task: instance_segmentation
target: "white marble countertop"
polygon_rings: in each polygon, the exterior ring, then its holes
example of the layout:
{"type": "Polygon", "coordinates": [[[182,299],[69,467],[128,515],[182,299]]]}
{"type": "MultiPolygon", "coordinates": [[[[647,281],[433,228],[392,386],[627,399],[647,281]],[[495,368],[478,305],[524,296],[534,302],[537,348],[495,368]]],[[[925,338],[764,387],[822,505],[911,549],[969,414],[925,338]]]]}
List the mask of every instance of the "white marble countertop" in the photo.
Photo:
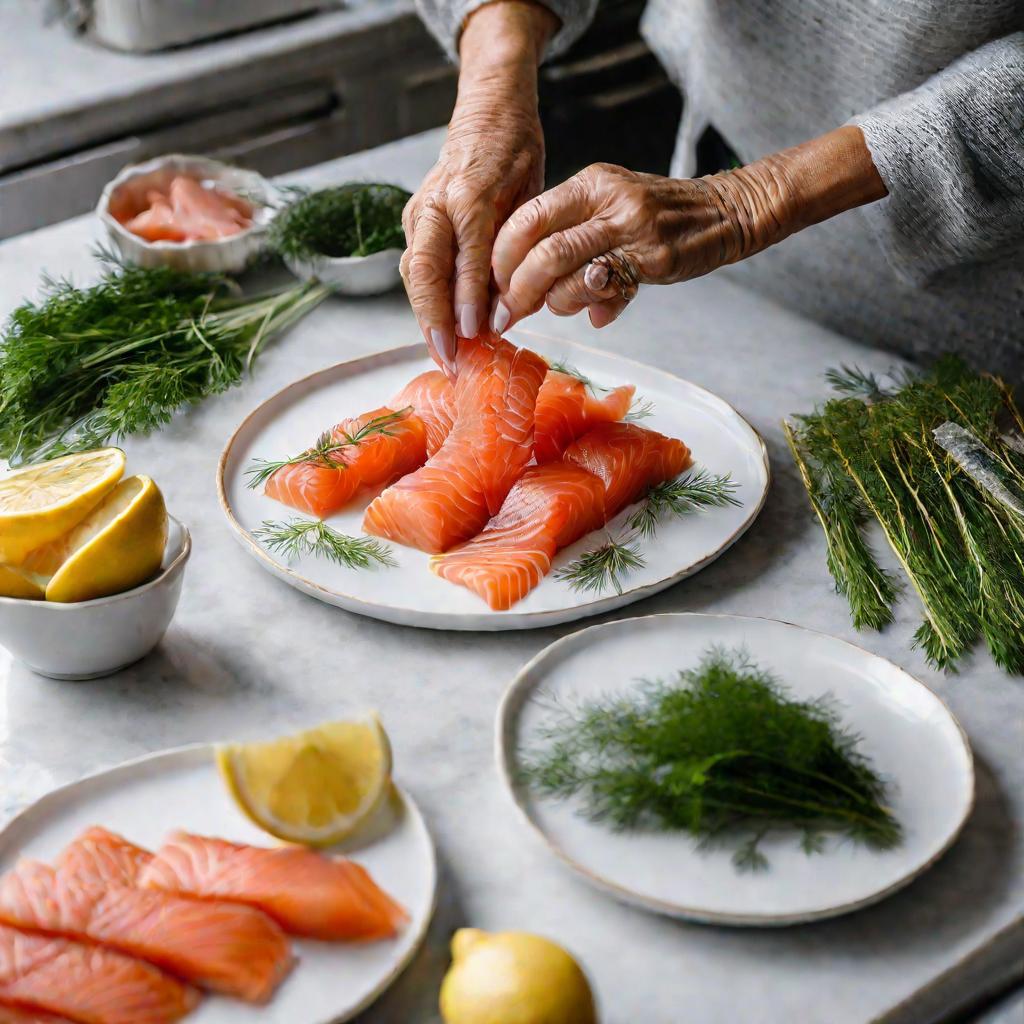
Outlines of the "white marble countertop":
{"type": "MultiPolygon", "coordinates": [[[[362,1018],[369,1024],[432,1021],[450,931],[460,924],[541,931],[568,945],[581,959],[595,982],[606,1024],[852,1024],[938,1021],[1011,977],[1024,960],[1024,683],[1001,674],[982,651],[956,677],[937,674],[909,644],[919,613],[908,601],[885,634],[856,634],[826,571],[824,544],[784,447],[778,423],[785,414],[809,409],[823,394],[822,372],[843,361],[882,371],[892,362],[753,296],[718,274],[678,287],[645,290],[622,321],[598,333],[583,319],[559,320],[540,313],[530,326],[626,353],[691,379],[731,401],[767,439],[775,478],[760,521],[723,558],[695,577],[628,610],[627,615],[682,610],[772,615],[844,637],[897,662],[945,696],[970,736],[978,762],[978,807],[956,847],[919,881],[875,908],[827,923],[772,932],[685,925],[622,906],[589,888],[555,862],[514,816],[491,763],[493,718],[499,696],[516,670],[545,644],[576,627],[491,635],[436,633],[362,619],[316,602],[271,578],[235,544],[217,506],[213,474],[223,442],[249,410],[288,382],[334,362],[413,340],[416,326],[401,293],[366,301],[331,300],[262,356],[253,380],[179,418],[157,436],[127,442],[130,464],[158,480],[174,513],[190,525],[196,545],[178,614],[161,648],[141,663],[110,678],[75,685],[40,679],[0,652],[0,820],[51,787],[133,756],[192,741],[263,737],[372,706],[380,709],[394,744],[397,777],[415,793],[434,831],[443,866],[442,901],[427,946],[398,985],[362,1018]]],[[[0,244],[0,314],[35,291],[41,269],[87,279],[96,224],[85,217],[0,244]]],[[[322,181],[369,175],[415,185],[437,151],[438,134],[431,133],[312,170],[304,179],[322,181]]]]}

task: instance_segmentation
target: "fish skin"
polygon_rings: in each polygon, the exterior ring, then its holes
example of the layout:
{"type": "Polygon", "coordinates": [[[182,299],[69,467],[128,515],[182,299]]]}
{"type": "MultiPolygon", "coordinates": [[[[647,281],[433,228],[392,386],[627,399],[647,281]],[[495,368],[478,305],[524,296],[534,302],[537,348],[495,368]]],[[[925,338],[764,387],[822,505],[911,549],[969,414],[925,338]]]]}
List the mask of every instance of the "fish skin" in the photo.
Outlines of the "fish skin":
{"type": "Polygon", "coordinates": [[[431,571],[450,582],[464,586],[480,596],[494,611],[504,611],[527,595],[550,570],[555,553],[604,523],[604,483],[594,475],[571,464],[554,462],[528,468],[509,493],[500,511],[476,537],[431,560],[431,571]]]}
{"type": "Polygon", "coordinates": [[[461,339],[458,351],[455,393],[456,422],[443,445],[423,467],[397,481],[370,504],[363,523],[365,532],[437,554],[477,534],[500,508],[509,491],[532,457],[534,416],[537,397],[548,367],[544,359],[526,349],[521,349],[500,338],[461,339]]]}
{"type": "Polygon", "coordinates": [[[600,478],[605,486],[605,513],[609,520],[630,503],[636,501],[651,487],[674,478],[692,464],[691,451],[683,442],[631,423],[615,422],[598,425],[572,443],[565,452],[564,461],[575,464],[600,478]]]}
{"type": "Polygon", "coordinates": [[[98,944],[151,963],[192,984],[256,1003],[265,1003],[290,971],[294,963],[287,939],[276,923],[256,909],[229,903],[204,902],[63,872],[36,861],[24,860],[0,880],[0,922],[24,929],[98,944]]]}
{"type": "Polygon", "coordinates": [[[364,867],[344,858],[332,858],[298,846],[264,848],[232,843],[224,840],[175,832],[164,843],[140,877],[140,887],[201,898],[242,903],[263,910],[288,933],[325,940],[374,940],[393,937],[407,918],[406,912],[378,887],[364,867]]]}
{"type": "MultiPolygon", "coordinates": [[[[385,485],[421,466],[426,459],[426,430],[421,420],[410,412],[388,426],[388,433],[369,436],[356,445],[338,452],[333,456],[341,465],[327,466],[313,462],[300,462],[281,467],[266,481],[265,495],[318,518],[325,518],[338,512],[360,492],[385,485]]],[[[340,422],[331,432],[337,441],[355,433],[376,418],[400,411],[382,407],[340,422]]]]}
{"type": "Polygon", "coordinates": [[[99,946],[25,932],[0,924],[0,1002],[65,1016],[80,1024],[172,1024],[193,1010],[200,996],[195,989],[165,974],[153,965],[99,946]]]}

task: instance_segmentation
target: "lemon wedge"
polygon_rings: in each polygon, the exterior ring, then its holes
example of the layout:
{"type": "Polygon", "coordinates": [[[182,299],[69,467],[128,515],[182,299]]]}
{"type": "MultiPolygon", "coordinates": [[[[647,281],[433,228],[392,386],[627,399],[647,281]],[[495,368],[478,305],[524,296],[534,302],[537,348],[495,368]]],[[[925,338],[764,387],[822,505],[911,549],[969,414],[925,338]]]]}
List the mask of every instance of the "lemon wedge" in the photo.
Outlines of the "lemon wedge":
{"type": "Polygon", "coordinates": [[[6,597],[35,600],[42,600],[45,596],[45,592],[49,577],[43,574],[33,572],[23,567],[4,564],[0,564],[0,596],[6,597]]]}
{"type": "Polygon", "coordinates": [[[147,581],[159,570],[166,544],[168,525],[165,503],[160,490],[149,477],[133,476],[122,481],[83,520],[61,539],[34,551],[25,562],[25,568],[51,576],[44,595],[48,601],[74,602],[94,599],[126,591],[147,581]]]}
{"type": "Polygon", "coordinates": [[[125,455],[119,448],[106,448],[93,451],[73,454],[16,470],[0,478],[0,561],[17,565],[32,551],[59,538],[84,518],[115,486],[125,470],[125,455]]]}
{"type": "Polygon", "coordinates": [[[389,792],[392,764],[390,741],[375,713],[362,721],[342,721],[327,723],[304,732],[269,742],[225,745],[218,750],[218,766],[237,805],[259,828],[282,840],[317,847],[336,845],[353,834],[373,816],[389,792]]]}

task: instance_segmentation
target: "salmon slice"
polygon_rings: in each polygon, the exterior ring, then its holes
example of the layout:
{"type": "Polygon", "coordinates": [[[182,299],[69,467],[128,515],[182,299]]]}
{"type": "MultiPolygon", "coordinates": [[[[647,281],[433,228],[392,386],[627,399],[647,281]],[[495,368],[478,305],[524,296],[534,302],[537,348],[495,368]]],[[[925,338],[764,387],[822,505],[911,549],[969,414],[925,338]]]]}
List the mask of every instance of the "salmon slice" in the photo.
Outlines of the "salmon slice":
{"type": "Polygon", "coordinates": [[[565,452],[564,461],[574,464],[598,477],[605,485],[605,514],[609,520],[627,505],[639,499],[648,488],[676,477],[692,463],[690,450],[683,442],[631,423],[616,422],[599,425],[572,443],[565,452]]]}
{"type": "Polygon", "coordinates": [[[411,407],[414,415],[423,422],[426,435],[426,451],[428,457],[433,456],[441,447],[451,430],[455,419],[454,388],[441,371],[426,371],[410,381],[390,402],[391,407],[397,409],[411,407]]]}
{"type": "Polygon", "coordinates": [[[142,869],[152,858],[151,852],[134,844],[122,837],[99,826],[89,828],[64,849],[57,859],[55,866],[62,874],[98,883],[134,886],[142,869]]]}
{"type": "Polygon", "coordinates": [[[252,223],[251,206],[238,197],[229,195],[219,190],[205,187],[197,180],[186,175],[178,175],[170,182],[169,199],[176,221],[190,240],[215,240],[237,234],[252,223]]]}
{"type": "MultiPolygon", "coordinates": [[[[553,369],[548,371],[538,395],[535,413],[534,453],[537,463],[543,463],[559,459],[570,442],[598,423],[620,420],[628,413],[636,389],[630,384],[611,389],[597,388],[572,375],[553,369]]],[[[423,421],[427,434],[427,453],[430,457],[440,448],[451,429],[455,419],[454,388],[440,371],[428,371],[415,378],[391,400],[392,408],[412,407],[415,414],[423,421]]]]}
{"type": "Polygon", "coordinates": [[[150,207],[125,222],[124,226],[133,233],[149,241],[164,241],[183,242],[187,240],[186,234],[175,217],[174,212],[168,200],[159,193],[150,195],[150,207]]]}
{"type": "Polygon", "coordinates": [[[382,407],[341,422],[331,432],[331,441],[336,444],[351,440],[358,441],[318,458],[286,465],[275,471],[266,482],[265,495],[321,519],[340,511],[358,492],[388,484],[423,465],[427,457],[425,428],[422,420],[403,408],[397,411],[382,407]]]}
{"type": "Polygon", "coordinates": [[[556,370],[550,370],[541,389],[536,411],[534,452],[536,461],[541,464],[561,458],[567,446],[575,439],[597,424],[621,420],[629,411],[636,389],[630,384],[607,390],[599,389],[572,375],[556,370]]]}
{"type": "Polygon", "coordinates": [[[193,984],[257,1003],[266,1002],[290,970],[293,962],[287,939],[276,923],[256,909],[231,903],[202,902],[181,897],[83,878],[27,859],[0,880],[0,922],[28,930],[98,943],[154,964],[193,984]]]}
{"type": "Polygon", "coordinates": [[[0,1024],[73,1024],[68,1019],[40,1011],[31,1011],[21,1010],[11,1006],[0,1005],[0,1024]]]}
{"type": "Polygon", "coordinates": [[[604,483],[594,475],[571,464],[555,462],[529,468],[511,490],[500,511],[475,538],[431,560],[431,569],[444,579],[466,587],[484,599],[494,611],[506,610],[532,590],[550,570],[554,553],[604,523],[604,483]]]}
{"type": "Polygon", "coordinates": [[[455,388],[455,424],[443,445],[423,467],[389,487],[370,504],[363,523],[365,532],[433,553],[441,552],[477,534],[498,510],[532,456],[533,428],[537,397],[548,365],[537,355],[499,338],[461,339],[457,357],[457,380],[455,388]]]}
{"type": "Polygon", "coordinates": [[[231,901],[255,907],[274,918],[286,932],[324,940],[375,940],[394,936],[407,917],[404,910],[379,888],[364,868],[344,858],[331,858],[301,847],[260,848],[179,832],[172,834],[141,874],[141,887],[207,899],[231,901]]]}
{"type": "Polygon", "coordinates": [[[0,924],[0,1000],[5,1004],[62,1015],[82,1024],[172,1024],[192,1010],[199,999],[196,990],[166,975],[155,966],[103,947],[25,932],[0,924]]]}

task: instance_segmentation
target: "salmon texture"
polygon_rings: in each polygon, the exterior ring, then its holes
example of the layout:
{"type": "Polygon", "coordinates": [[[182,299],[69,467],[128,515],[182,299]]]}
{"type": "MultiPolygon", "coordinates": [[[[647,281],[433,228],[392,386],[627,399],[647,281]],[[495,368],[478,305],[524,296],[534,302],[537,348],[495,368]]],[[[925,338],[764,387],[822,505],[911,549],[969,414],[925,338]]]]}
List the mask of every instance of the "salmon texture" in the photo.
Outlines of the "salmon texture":
{"type": "Polygon", "coordinates": [[[501,339],[482,338],[461,340],[458,352],[455,392],[455,423],[443,445],[425,465],[388,488],[369,505],[364,521],[365,532],[433,553],[441,552],[477,534],[496,512],[532,457],[534,418],[538,394],[548,366],[539,356],[501,339]]]}
{"type": "Polygon", "coordinates": [[[338,512],[361,491],[382,486],[423,465],[426,458],[426,434],[423,422],[410,412],[382,407],[341,422],[331,431],[330,442],[344,446],[320,457],[288,464],[276,470],[267,480],[265,495],[301,511],[323,518],[338,512]]]}
{"type": "Polygon", "coordinates": [[[96,882],[131,886],[135,884],[142,869],[152,858],[151,852],[102,827],[93,826],[81,834],[63,850],[56,862],[56,868],[65,874],[96,882]]]}
{"type": "Polygon", "coordinates": [[[467,587],[486,601],[493,610],[506,610],[532,590],[550,570],[555,553],[604,523],[604,484],[596,476],[574,465],[558,462],[530,467],[512,489],[498,514],[477,537],[431,560],[431,570],[446,580],[467,587]]]}
{"type": "Polygon", "coordinates": [[[0,1005],[0,1024],[71,1024],[68,1019],[40,1011],[32,1011],[20,1010],[13,1007],[0,1005]]]}
{"type": "Polygon", "coordinates": [[[604,424],[594,428],[570,445],[566,451],[564,461],[574,464],[598,477],[605,486],[605,514],[609,520],[627,505],[639,499],[647,489],[677,476],[691,465],[691,452],[683,442],[633,424],[620,422],[604,424]]]}
{"type": "Polygon", "coordinates": [[[285,934],[272,920],[253,908],[227,903],[206,903],[68,873],[34,861],[24,861],[0,880],[0,922],[75,939],[89,940],[152,963],[189,982],[254,1002],[266,1002],[291,968],[292,958],[285,934]]]}
{"type": "Polygon", "coordinates": [[[411,407],[415,416],[421,420],[425,428],[427,456],[432,456],[440,449],[451,430],[455,420],[454,389],[442,372],[436,370],[424,372],[409,382],[391,401],[390,406],[397,409],[411,407]]]}
{"type": "Polygon", "coordinates": [[[364,868],[344,858],[330,858],[301,847],[258,848],[179,832],[172,835],[145,868],[140,879],[141,887],[207,899],[232,901],[260,909],[278,922],[289,933],[325,940],[374,940],[394,936],[407,917],[403,909],[379,888],[364,868]]]}
{"type": "Polygon", "coordinates": [[[186,175],[175,175],[166,192],[156,189],[148,190],[146,196],[147,208],[130,218],[120,220],[129,231],[149,241],[166,241],[181,242],[195,240],[210,241],[233,236],[252,225],[253,208],[247,201],[224,190],[204,187],[199,181],[186,175]]]}
{"type": "Polygon", "coordinates": [[[67,1016],[80,1024],[173,1024],[195,1007],[198,997],[194,989],[168,976],[152,965],[102,947],[22,932],[0,924],[0,1002],[67,1016]]]}

